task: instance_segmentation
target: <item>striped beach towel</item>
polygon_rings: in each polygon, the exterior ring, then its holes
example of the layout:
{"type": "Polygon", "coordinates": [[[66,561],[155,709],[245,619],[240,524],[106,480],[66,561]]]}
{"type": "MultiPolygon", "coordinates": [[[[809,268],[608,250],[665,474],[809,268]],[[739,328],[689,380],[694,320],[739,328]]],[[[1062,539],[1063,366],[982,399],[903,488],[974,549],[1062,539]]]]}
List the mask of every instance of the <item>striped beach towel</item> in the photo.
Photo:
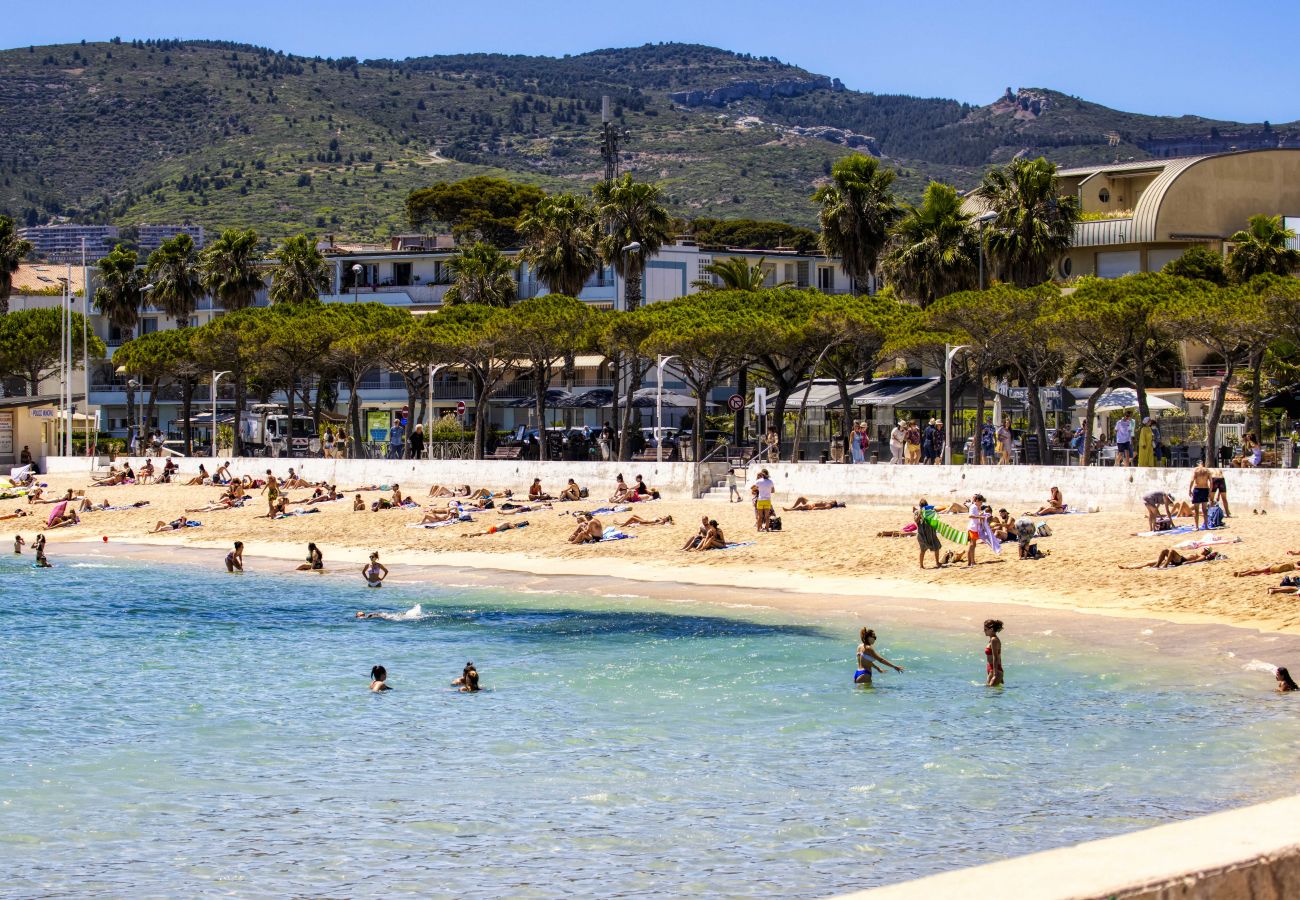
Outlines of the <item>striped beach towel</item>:
{"type": "Polygon", "coordinates": [[[941,520],[933,509],[927,509],[924,515],[925,519],[934,529],[938,535],[960,546],[966,546],[969,542],[969,536],[967,532],[941,520]]]}

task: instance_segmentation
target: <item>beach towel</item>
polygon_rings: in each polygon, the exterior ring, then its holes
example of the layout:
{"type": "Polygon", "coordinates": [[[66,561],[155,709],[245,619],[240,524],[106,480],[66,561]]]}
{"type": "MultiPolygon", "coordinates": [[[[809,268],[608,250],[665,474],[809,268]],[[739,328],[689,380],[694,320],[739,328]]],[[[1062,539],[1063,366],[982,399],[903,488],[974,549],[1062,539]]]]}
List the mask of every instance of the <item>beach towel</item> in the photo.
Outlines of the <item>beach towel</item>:
{"type": "Polygon", "coordinates": [[[302,509],[279,514],[274,518],[281,519],[319,513],[319,509],[302,509]]]}
{"type": "Polygon", "coordinates": [[[933,509],[927,509],[924,514],[925,519],[934,529],[938,535],[960,546],[966,546],[970,540],[967,532],[939,519],[937,515],[933,509]]]}
{"type": "Polygon", "coordinates": [[[589,512],[588,515],[596,515],[618,513],[626,512],[630,511],[630,506],[626,505],[618,505],[614,506],[602,507],[589,512]]]}
{"type": "Polygon", "coordinates": [[[754,545],[758,542],[755,541],[747,541],[743,542],[739,542],[729,543],[725,546],[721,548],[717,548],[715,549],[728,550],[754,545]]]}
{"type": "Polygon", "coordinates": [[[992,531],[988,519],[981,519],[979,522],[978,532],[979,539],[985,542],[995,554],[1000,554],[1001,548],[1001,542],[992,531]]]}
{"type": "Polygon", "coordinates": [[[1180,550],[1194,550],[1209,546],[1218,546],[1243,542],[1241,537],[1230,537],[1216,535],[1203,538],[1196,538],[1182,541],[1173,545],[1173,549],[1180,550]]]}
{"type": "Polygon", "coordinates": [[[602,542],[626,539],[632,539],[636,537],[617,530],[614,526],[606,526],[603,531],[600,541],[602,542]]]}
{"type": "Polygon", "coordinates": [[[417,523],[409,524],[405,527],[412,528],[417,528],[434,529],[456,524],[467,523],[473,523],[472,517],[468,515],[464,515],[458,518],[454,518],[439,522],[427,523],[417,523]]]}

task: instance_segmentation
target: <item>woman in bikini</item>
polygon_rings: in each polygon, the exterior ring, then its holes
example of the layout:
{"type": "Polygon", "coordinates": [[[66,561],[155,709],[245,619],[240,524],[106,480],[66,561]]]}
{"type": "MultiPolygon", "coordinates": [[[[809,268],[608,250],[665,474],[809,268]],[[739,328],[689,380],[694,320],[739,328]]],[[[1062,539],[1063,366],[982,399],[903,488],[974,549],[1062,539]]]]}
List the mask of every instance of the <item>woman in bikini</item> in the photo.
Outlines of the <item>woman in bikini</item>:
{"type": "Polygon", "coordinates": [[[235,541],[232,550],[228,552],[225,558],[225,564],[228,572],[243,572],[243,568],[242,557],[244,545],[241,541],[235,541]]]}
{"type": "Polygon", "coordinates": [[[1001,620],[989,619],[984,622],[983,631],[985,635],[989,640],[984,652],[986,656],[987,686],[1002,686],[1004,682],[1004,674],[1002,665],[1000,631],[1005,627],[1001,620]]]}
{"type": "Polygon", "coordinates": [[[1277,684],[1276,691],[1282,693],[1300,690],[1300,688],[1289,673],[1287,667],[1278,667],[1275,673],[1277,684]]]}
{"type": "Polygon", "coordinates": [[[631,515],[625,522],[621,523],[615,522],[619,527],[627,527],[636,525],[653,526],[673,524],[673,517],[669,515],[663,517],[652,519],[646,519],[636,515],[631,515]]]}
{"type": "Polygon", "coordinates": [[[791,507],[784,507],[783,511],[805,511],[826,510],[846,507],[844,503],[838,500],[828,500],[809,502],[806,497],[801,496],[796,499],[791,507]]]}
{"type": "Polygon", "coordinates": [[[854,683],[871,685],[873,670],[883,673],[882,663],[892,668],[900,674],[904,671],[903,667],[894,664],[876,652],[873,646],[876,640],[876,633],[871,628],[863,627],[860,633],[860,643],[856,651],[858,667],[854,675],[854,683]]]}
{"type": "Polygon", "coordinates": [[[201,485],[205,484],[210,480],[207,472],[202,462],[199,467],[199,473],[194,477],[184,484],[187,486],[201,485]]]}
{"type": "Polygon", "coordinates": [[[297,571],[323,571],[323,556],[316,544],[313,542],[308,544],[306,561],[297,567],[297,571]]]}
{"type": "Polygon", "coordinates": [[[1045,516],[1047,515],[1064,514],[1067,510],[1060,491],[1057,487],[1050,488],[1050,496],[1047,504],[1034,513],[1027,513],[1027,515],[1045,516]]]}
{"type": "Polygon", "coordinates": [[[376,588],[381,587],[384,580],[388,576],[389,572],[385,566],[379,562],[379,556],[378,552],[371,552],[368,564],[363,566],[362,573],[368,587],[376,588]]]}
{"type": "Polygon", "coordinates": [[[371,679],[370,690],[373,692],[381,692],[391,690],[391,687],[386,684],[387,675],[386,668],[381,665],[374,665],[371,670],[371,679]]]}
{"type": "Polygon", "coordinates": [[[707,530],[698,545],[692,549],[702,551],[714,549],[725,549],[726,545],[726,540],[723,532],[716,520],[710,519],[707,530]]]}
{"type": "Polygon", "coordinates": [[[1155,561],[1141,563],[1120,565],[1120,569],[1130,569],[1153,568],[1161,569],[1180,566],[1186,564],[1219,559],[1221,555],[1209,547],[1203,547],[1197,552],[1185,555],[1172,548],[1163,549],[1155,561]]]}

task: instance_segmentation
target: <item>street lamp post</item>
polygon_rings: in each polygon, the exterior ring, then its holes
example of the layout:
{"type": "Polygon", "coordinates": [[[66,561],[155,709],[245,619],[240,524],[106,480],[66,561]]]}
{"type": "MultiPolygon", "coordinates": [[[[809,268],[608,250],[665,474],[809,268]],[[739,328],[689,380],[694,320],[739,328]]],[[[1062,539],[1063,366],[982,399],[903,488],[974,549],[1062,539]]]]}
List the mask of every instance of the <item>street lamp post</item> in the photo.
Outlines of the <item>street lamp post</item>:
{"type": "Polygon", "coordinates": [[[943,455],[944,465],[951,465],[951,435],[948,429],[952,428],[951,415],[951,364],[957,353],[968,348],[967,345],[945,345],[944,388],[944,397],[945,411],[943,427],[944,433],[944,442],[943,455]]]}
{"type": "Polygon", "coordinates": [[[360,277],[364,267],[358,263],[352,266],[351,270],[353,274],[354,288],[354,304],[358,302],[358,293],[360,277]]]}
{"type": "MultiPolygon", "coordinates": [[[[663,369],[670,360],[675,359],[677,355],[658,355],[657,362],[656,423],[655,429],[656,449],[656,461],[662,463],[663,459],[662,448],[663,443],[662,430],[662,402],[663,380],[663,369]]],[[[696,428],[698,429],[702,423],[697,423],[696,428]]]]}
{"type": "MultiPolygon", "coordinates": [[[[611,434],[611,459],[616,448],[620,457],[623,447],[623,429],[618,422],[620,410],[619,397],[622,386],[624,365],[622,361],[614,372],[613,425],[618,441],[611,434]]],[[[624,260],[622,279],[622,292],[623,310],[628,312],[628,278],[625,258],[630,254],[639,254],[643,246],[637,241],[632,241],[620,248],[620,259],[624,260]]],[[[638,367],[634,355],[632,359],[626,361],[630,370],[634,371],[638,367]]],[[[626,419],[630,414],[630,410],[626,410],[622,413],[626,419]]],[[[632,376],[628,373],[629,381],[632,376]]]]}
{"type": "MultiPolygon", "coordinates": [[[[218,383],[221,377],[232,374],[230,371],[213,371],[211,381],[211,456],[215,459],[217,455],[217,417],[218,383]]],[[[239,426],[237,410],[234,426],[237,430],[239,426]]]]}
{"type": "Polygon", "coordinates": [[[445,368],[447,364],[438,364],[430,366],[429,371],[425,416],[425,436],[426,446],[429,442],[432,429],[434,378],[441,369],[445,368]]]}

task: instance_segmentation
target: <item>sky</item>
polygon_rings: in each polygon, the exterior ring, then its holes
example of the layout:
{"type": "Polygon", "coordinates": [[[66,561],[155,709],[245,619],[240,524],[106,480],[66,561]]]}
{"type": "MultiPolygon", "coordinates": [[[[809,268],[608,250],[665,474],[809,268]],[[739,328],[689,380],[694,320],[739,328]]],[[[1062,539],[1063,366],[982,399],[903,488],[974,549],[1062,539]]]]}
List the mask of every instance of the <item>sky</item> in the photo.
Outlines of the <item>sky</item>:
{"type": "Polygon", "coordinates": [[[559,55],[659,42],[700,43],[777,59],[842,80],[850,89],[990,103],[1008,87],[1047,87],[1122,110],[1172,116],[1191,114],[1238,121],[1283,123],[1300,120],[1300,94],[1294,79],[1300,4],[1190,0],[1098,0],[1077,4],[950,0],[879,3],[872,0],[750,0],[743,2],[668,0],[635,3],[546,0],[463,3],[316,0],[312,2],[167,0],[58,0],[11,5],[0,20],[0,46],[157,37],[206,38],[240,41],[309,56],[385,58],[472,52],[559,55]]]}

